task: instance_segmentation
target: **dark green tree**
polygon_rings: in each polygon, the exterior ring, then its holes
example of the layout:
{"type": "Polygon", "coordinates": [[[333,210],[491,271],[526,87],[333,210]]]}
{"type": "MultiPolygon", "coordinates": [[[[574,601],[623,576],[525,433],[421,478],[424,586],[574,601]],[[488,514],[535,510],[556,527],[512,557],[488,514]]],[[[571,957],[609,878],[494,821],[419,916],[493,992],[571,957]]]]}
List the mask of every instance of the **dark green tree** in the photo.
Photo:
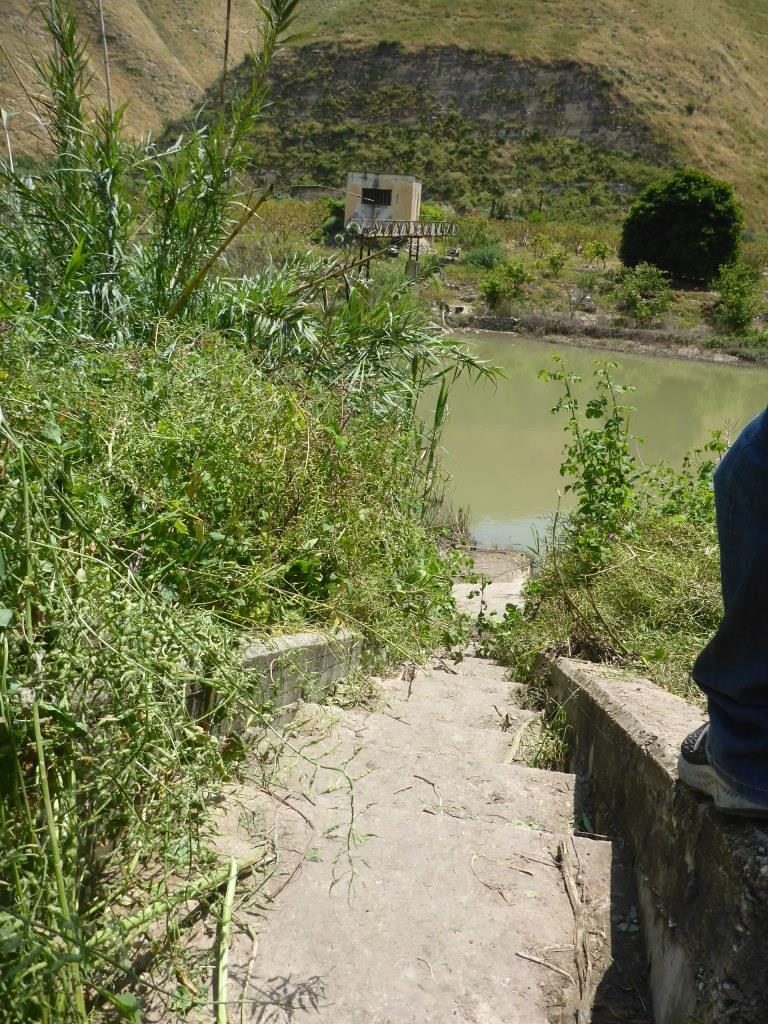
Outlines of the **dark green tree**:
{"type": "Polygon", "coordinates": [[[624,223],[619,254],[624,265],[633,267],[642,262],[653,264],[680,281],[710,281],[723,265],[733,262],[738,252],[743,221],[741,211],[731,186],[697,170],[682,170],[648,186],[635,200],[624,223]]]}

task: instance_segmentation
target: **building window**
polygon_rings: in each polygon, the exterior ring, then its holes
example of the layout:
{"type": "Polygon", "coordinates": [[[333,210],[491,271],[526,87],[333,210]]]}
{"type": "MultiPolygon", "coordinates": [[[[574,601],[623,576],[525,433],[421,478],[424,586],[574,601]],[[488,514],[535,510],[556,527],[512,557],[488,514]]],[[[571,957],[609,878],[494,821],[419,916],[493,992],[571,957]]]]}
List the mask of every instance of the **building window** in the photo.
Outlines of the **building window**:
{"type": "Polygon", "coordinates": [[[392,205],[392,191],[373,188],[363,188],[362,193],[363,206],[388,207],[392,205]]]}

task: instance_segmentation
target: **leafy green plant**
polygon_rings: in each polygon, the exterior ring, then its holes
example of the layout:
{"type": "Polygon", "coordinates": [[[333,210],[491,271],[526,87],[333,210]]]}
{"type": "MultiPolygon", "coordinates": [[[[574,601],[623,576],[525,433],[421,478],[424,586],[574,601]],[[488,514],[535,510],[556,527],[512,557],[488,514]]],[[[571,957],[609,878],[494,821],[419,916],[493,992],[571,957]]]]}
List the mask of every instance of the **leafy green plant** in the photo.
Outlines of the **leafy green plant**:
{"type": "Polygon", "coordinates": [[[670,308],[672,297],[671,291],[667,275],[655,266],[647,263],[642,263],[631,269],[627,269],[622,272],[619,283],[614,292],[614,300],[618,308],[630,315],[639,326],[649,326],[670,308]]]}
{"type": "Polygon", "coordinates": [[[443,206],[437,203],[424,201],[421,205],[421,220],[429,222],[439,222],[448,221],[452,219],[447,209],[443,206]]]}
{"type": "Polygon", "coordinates": [[[560,357],[553,357],[559,368],[553,371],[542,371],[540,378],[545,381],[559,383],[564,391],[553,408],[553,413],[565,412],[567,416],[565,430],[570,436],[561,467],[561,475],[570,479],[564,489],[566,493],[573,493],[576,499],[575,509],[569,514],[567,530],[575,548],[584,554],[590,563],[600,564],[612,538],[626,532],[630,525],[637,472],[631,452],[632,437],[629,430],[629,407],[620,403],[619,397],[631,389],[614,381],[609,373],[616,365],[606,362],[597,364],[593,373],[595,394],[583,403],[583,421],[581,415],[582,403],[576,391],[583,379],[567,372],[560,357]]]}
{"type": "Polygon", "coordinates": [[[476,246],[468,250],[464,258],[464,262],[469,266],[476,269],[480,269],[491,270],[504,261],[505,255],[504,250],[499,243],[493,243],[476,246]]]}
{"type": "Polygon", "coordinates": [[[559,278],[568,260],[568,254],[563,245],[555,244],[549,250],[546,255],[545,262],[550,274],[555,278],[559,278]]]}
{"type": "Polygon", "coordinates": [[[484,279],[481,285],[481,291],[488,305],[494,310],[498,309],[513,300],[520,300],[526,295],[526,288],[534,279],[533,275],[521,261],[509,261],[504,263],[484,279]]]}
{"type": "Polygon", "coordinates": [[[713,317],[717,325],[726,330],[741,334],[747,331],[760,308],[761,300],[758,282],[758,276],[754,268],[745,263],[737,262],[722,267],[713,283],[719,294],[713,310],[713,317]]]}
{"type": "Polygon", "coordinates": [[[560,384],[564,391],[559,406],[569,414],[567,429],[572,439],[566,448],[562,472],[572,480],[577,503],[562,529],[557,519],[527,586],[525,612],[510,608],[501,623],[490,626],[485,641],[487,650],[536,688],[535,662],[540,653],[556,651],[590,660],[631,665],[669,689],[691,700],[702,700],[690,681],[690,665],[715,629],[722,615],[712,473],[726,446],[718,433],[701,449],[686,456],[678,470],[665,464],[643,467],[628,448],[629,430],[626,411],[614,396],[622,392],[610,379],[609,367],[598,367],[597,399],[591,423],[577,401],[574,381],[561,366],[554,374],[543,372],[543,376],[560,384]]]}
{"type": "Polygon", "coordinates": [[[178,318],[194,300],[221,255],[252,217],[270,191],[238,208],[233,183],[248,161],[244,143],[260,117],[267,91],[267,73],[273,54],[293,25],[298,0],[273,0],[262,6],[264,29],[247,90],[230,98],[210,123],[197,126],[186,139],[164,150],[149,142],[140,147],[126,141],[122,132],[123,110],[92,112],[87,90],[89,79],[84,47],[78,40],[75,18],[59,0],[53,0],[45,16],[52,44],[50,60],[37,66],[49,144],[55,156],[32,177],[22,176],[11,162],[0,163],[0,208],[6,225],[0,245],[0,267],[23,280],[33,306],[52,321],[77,318],[81,332],[94,337],[126,338],[138,327],[149,331],[158,318],[178,318]]]}
{"type": "Polygon", "coordinates": [[[457,221],[458,232],[457,237],[459,242],[468,249],[492,247],[500,245],[501,241],[499,234],[493,225],[487,218],[477,215],[462,216],[457,221]]]}
{"type": "Polygon", "coordinates": [[[595,266],[599,261],[604,271],[608,259],[611,254],[611,247],[605,242],[598,240],[591,240],[586,243],[583,251],[584,255],[590,266],[595,266]]]}
{"type": "Polygon", "coordinates": [[[624,222],[619,254],[622,261],[631,268],[643,263],[652,264],[680,280],[709,282],[723,264],[732,263],[738,253],[743,219],[731,185],[715,180],[701,171],[683,170],[648,186],[634,202],[624,222]]]}

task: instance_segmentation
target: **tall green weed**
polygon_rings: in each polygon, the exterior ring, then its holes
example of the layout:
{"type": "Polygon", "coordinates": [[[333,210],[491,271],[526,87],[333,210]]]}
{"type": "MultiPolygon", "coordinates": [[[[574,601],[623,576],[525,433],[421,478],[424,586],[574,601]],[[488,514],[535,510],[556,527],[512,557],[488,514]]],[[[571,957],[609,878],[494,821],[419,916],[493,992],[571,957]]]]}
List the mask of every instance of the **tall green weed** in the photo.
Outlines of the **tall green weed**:
{"type": "Polygon", "coordinates": [[[532,680],[537,656],[554,653],[634,667],[667,688],[692,700],[702,699],[689,679],[692,662],[716,628],[722,613],[712,474],[725,443],[716,433],[709,444],[685,457],[679,469],[665,464],[643,466],[630,443],[629,410],[617,399],[625,390],[612,379],[610,365],[597,365],[595,372],[596,395],[582,402],[578,392],[581,382],[560,364],[556,371],[541,374],[547,381],[559,383],[563,392],[553,412],[566,412],[569,436],[561,470],[577,500],[573,511],[559,515],[538,557],[522,613],[510,607],[503,622],[489,631],[489,651],[513,668],[519,678],[532,680]]]}
{"type": "Polygon", "coordinates": [[[404,288],[385,292],[353,281],[344,259],[299,258],[239,282],[221,276],[217,260],[257,206],[252,196],[238,209],[236,172],[243,162],[243,140],[262,107],[268,59],[292,21],[296,0],[273,0],[262,7],[265,22],[251,90],[167,152],[123,140],[119,113],[92,112],[86,96],[87,75],[72,16],[55,0],[48,15],[54,55],[41,70],[53,158],[27,178],[8,162],[0,170],[0,381],[0,1002],[9,1024],[75,1024],[140,1014],[134,935],[123,927],[134,911],[168,906],[175,883],[208,877],[210,806],[237,769],[243,743],[215,730],[234,717],[267,732],[272,709],[257,698],[241,664],[242,636],[294,629],[303,624],[353,627],[382,661],[418,657],[454,635],[450,562],[441,556],[429,525],[441,494],[438,446],[450,383],[459,372],[488,373],[457,345],[436,335],[404,288]],[[433,385],[439,394],[432,423],[419,420],[419,397],[433,385]]]}

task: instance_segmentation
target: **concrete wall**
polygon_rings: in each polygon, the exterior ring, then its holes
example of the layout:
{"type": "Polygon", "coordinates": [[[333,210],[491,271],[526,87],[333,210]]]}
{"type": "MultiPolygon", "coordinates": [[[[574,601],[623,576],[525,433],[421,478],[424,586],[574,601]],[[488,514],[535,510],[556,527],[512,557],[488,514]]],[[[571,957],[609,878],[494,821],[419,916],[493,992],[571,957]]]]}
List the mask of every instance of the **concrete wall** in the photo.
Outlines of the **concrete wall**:
{"type": "MultiPolygon", "coordinates": [[[[304,633],[281,636],[251,643],[246,646],[243,657],[244,666],[253,675],[253,688],[250,697],[254,704],[271,708],[277,722],[290,719],[297,702],[301,700],[317,700],[331,691],[335,683],[347,678],[360,666],[362,651],[361,639],[345,629],[330,634],[304,633]]],[[[210,731],[224,735],[247,733],[251,725],[237,707],[223,709],[218,695],[206,689],[187,693],[187,709],[196,719],[213,714],[215,722],[210,731]]]]}
{"type": "Polygon", "coordinates": [[[352,221],[360,222],[368,220],[398,220],[417,221],[420,216],[422,186],[419,180],[411,176],[365,173],[349,173],[347,180],[347,189],[345,213],[345,223],[352,221]],[[363,189],[372,189],[392,191],[392,206],[375,206],[363,201],[363,189]]]}
{"type": "Polygon", "coordinates": [[[650,961],[655,1024],[756,1024],[768,1016],[768,826],[726,818],[715,811],[711,802],[694,794],[678,780],[676,766],[680,740],[704,720],[699,709],[642,678],[602,666],[562,658],[550,663],[543,659],[540,665],[553,704],[563,707],[569,726],[573,769],[591,784],[595,807],[595,829],[624,837],[635,858],[641,919],[650,961]]]}

